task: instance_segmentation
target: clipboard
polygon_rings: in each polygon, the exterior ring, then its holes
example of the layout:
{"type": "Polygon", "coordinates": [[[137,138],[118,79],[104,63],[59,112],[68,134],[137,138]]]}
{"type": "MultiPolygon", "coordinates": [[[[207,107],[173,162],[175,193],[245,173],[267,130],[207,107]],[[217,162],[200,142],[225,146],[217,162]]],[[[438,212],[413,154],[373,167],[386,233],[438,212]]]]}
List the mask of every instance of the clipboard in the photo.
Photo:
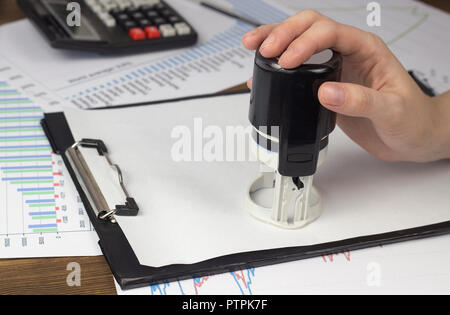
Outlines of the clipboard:
{"type": "MultiPolygon", "coordinates": [[[[450,221],[384,233],[357,237],[305,246],[296,246],[241,252],[220,256],[190,264],[173,264],[155,267],[141,264],[127,237],[115,218],[121,215],[133,216],[146,209],[139,209],[139,200],[134,200],[132,191],[128,192],[121,179],[120,165],[118,168],[118,185],[125,190],[126,200],[110,212],[102,208],[101,192],[95,182],[89,181],[89,166],[84,163],[82,155],[77,150],[81,147],[89,148],[97,151],[99,155],[108,155],[108,143],[96,138],[94,133],[91,139],[75,139],[64,112],[45,114],[41,124],[55,153],[61,155],[79,194],[91,221],[99,237],[99,245],[118,284],[125,290],[155,284],[206,276],[249,268],[253,268],[316,257],[346,251],[350,251],[443,235],[450,234],[450,221]]],[[[113,166],[114,158],[106,159],[113,166]]]]}

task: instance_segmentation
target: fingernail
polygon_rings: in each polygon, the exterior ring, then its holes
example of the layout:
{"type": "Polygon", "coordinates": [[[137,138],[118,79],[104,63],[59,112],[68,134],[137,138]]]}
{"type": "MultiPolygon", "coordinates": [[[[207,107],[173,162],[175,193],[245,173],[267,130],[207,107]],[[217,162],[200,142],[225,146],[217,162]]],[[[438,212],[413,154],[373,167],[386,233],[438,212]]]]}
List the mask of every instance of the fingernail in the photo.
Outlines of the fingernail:
{"type": "Polygon", "coordinates": [[[282,54],[279,60],[280,65],[281,64],[285,64],[293,55],[294,57],[295,51],[292,47],[290,47],[282,54]]]}
{"type": "Polygon", "coordinates": [[[340,87],[336,85],[331,84],[327,84],[321,88],[322,100],[325,104],[337,106],[340,106],[344,104],[345,100],[345,90],[340,87]]]}
{"type": "Polygon", "coordinates": [[[275,35],[272,34],[268,36],[261,46],[261,50],[264,50],[270,46],[274,43],[276,38],[275,39],[275,35]]]}
{"type": "Polygon", "coordinates": [[[283,57],[287,58],[290,57],[295,54],[295,49],[291,47],[289,48],[284,52],[283,57]]]}
{"type": "Polygon", "coordinates": [[[253,30],[248,32],[243,36],[246,37],[251,37],[255,35],[256,34],[256,30],[253,30]]]}
{"type": "Polygon", "coordinates": [[[256,34],[254,33],[256,32],[253,31],[249,32],[245,34],[244,33],[243,39],[245,40],[254,36],[256,34]]]}

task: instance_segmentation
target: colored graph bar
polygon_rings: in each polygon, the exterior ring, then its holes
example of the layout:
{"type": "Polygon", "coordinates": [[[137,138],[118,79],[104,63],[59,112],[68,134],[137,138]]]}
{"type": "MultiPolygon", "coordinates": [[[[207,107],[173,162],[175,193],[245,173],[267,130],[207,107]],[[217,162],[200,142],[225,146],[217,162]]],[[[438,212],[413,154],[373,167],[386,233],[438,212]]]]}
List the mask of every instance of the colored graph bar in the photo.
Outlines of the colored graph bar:
{"type": "Polygon", "coordinates": [[[53,160],[50,158],[44,158],[40,159],[22,159],[4,160],[0,160],[0,163],[7,163],[24,162],[50,162],[53,160]]]}
{"type": "Polygon", "coordinates": [[[9,153],[26,152],[45,152],[49,151],[49,148],[38,148],[34,149],[0,149],[0,152],[6,153],[11,152],[9,153]]]}
{"type": "Polygon", "coordinates": [[[43,118],[35,118],[27,119],[29,118],[23,119],[4,119],[0,118],[0,123],[23,123],[34,122],[38,122],[43,118]]]}
{"type": "Polygon", "coordinates": [[[21,193],[25,196],[42,195],[52,195],[55,193],[52,191],[39,191],[35,192],[23,192],[21,193]]]}
{"type": "Polygon", "coordinates": [[[45,136],[41,135],[32,135],[30,136],[6,136],[0,137],[0,142],[13,142],[32,141],[36,141],[47,140],[47,138],[45,136]]]}
{"type": "Polygon", "coordinates": [[[42,110],[23,110],[7,111],[1,111],[0,109],[0,113],[3,114],[20,113],[38,113],[38,112],[42,113],[42,110]]]}
{"type": "Polygon", "coordinates": [[[37,199],[33,200],[27,200],[24,202],[28,204],[43,203],[47,203],[51,202],[54,203],[55,201],[55,199],[37,199]]]}
{"type": "Polygon", "coordinates": [[[42,204],[30,204],[28,205],[32,208],[45,207],[54,207],[57,205],[54,203],[46,203],[42,204]]]}
{"type": "Polygon", "coordinates": [[[37,225],[29,225],[28,228],[33,229],[50,228],[57,228],[57,224],[39,224],[37,225]]]}
{"type": "Polygon", "coordinates": [[[44,161],[49,162],[53,159],[50,158],[27,158],[23,159],[4,159],[6,160],[0,159],[0,163],[20,162],[40,162],[44,161]]]}
{"type": "Polygon", "coordinates": [[[52,172],[52,169],[33,169],[29,170],[16,170],[4,171],[5,174],[24,173],[47,173],[52,172]]]}
{"type": "MultiPolygon", "coordinates": [[[[1,137],[4,138],[9,138],[12,139],[19,138],[22,136],[9,136],[7,137],[1,137]]],[[[0,118],[0,119],[4,119],[5,118],[0,118]]],[[[26,136],[29,137],[33,137],[31,136],[26,136]]],[[[36,137],[35,135],[34,137],[36,137]]]]}
{"type": "Polygon", "coordinates": [[[21,170],[38,169],[51,169],[54,167],[51,165],[35,165],[31,166],[14,166],[0,167],[0,170],[5,170],[3,171],[12,170],[21,170]]]}
{"type": "Polygon", "coordinates": [[[33,138],[29,137],[22,137],[15,139],[6,138],[2,139],[4,137],[0,137],[0,142],[23,142],[40,141],[44,141],[48,139],[44,136],[34,136],[33,138]]]}
{"type": "Polygon", "coordinates": [[[48,184],[54,182],[51,180],[40,180],[42,181],[37,180],[35,181],[15,181],[9,182],[14,185],[29,184],[48,184]]]}
{"type": "Polygon", "coordinates": [[[16,90],[0,90],[0,96],[17,96],[21,94],[16,90]]]}
{"type": "Polygon", "coordinates": [[[22,100],[18,101],[10,100],[1,100],[0,98],[0,104],[4,105],[11,104],[29,104],[33,102],[30,100],[22,100]]]}
{"type": "Polygon", "coordinates": [[[34,216],[33,215],[32,220],[44,220],[55,219],[57,218],[56,214],[55,216],[34,216]]]}
{"type": "Polygon", "coordinates": [[[26,200],[27,205],[28,204],[45,203],[54,203],[55,201],[55,199],[39,199],[35,200],[26,200]]]}
{"type": "Polygon", "coordinates": [[[30,212],[29,215],[32,216],[36,216],[51,215],[56,215],[56,211],[48,211],[44,212],[30,212]]]}
{"type": "Polygon", "coordinates": [[[0,129],[0,133],[5,133],[22,132],[27,132],[42,131],[42,128],[38,127],[40,128],[30,128],[6,129],[0,129]]]}
{"type": "Polygon", "coordinates": [[[52,187],[41,187],[39,188],[20,188],[16,191],[21,192],[28,192],[45,191],[54,191],[54,188],[52,187]]]}
{"type": "Polygon", "coordinates": [[[42,144],[44,145],[28,145],[10,146],[0,146],[0,149],[25,149],[42,148],[49,148],[51,147],[47,144],[42,144]]]}
{"type": "Polygon", "coordinates": [[[8,106],[6,107],[0,107],[0,111],[6,111],[23,110],[38,110],[42,112],[42,109],[38,106],[26,106],[14,107],[8,106]]]}
{"type": "Polygon", "coordinates": [[[30,99],[26,98],[0,98],[0,104],[28,104],[33,102],[30,99]]]}
{"type": "Polygon", "coordinates": [[[58,232],[57,228],[52,228],[48,229],[33,229],[33,231],[32,229],[33,233],[45,233],[58,232]]]}
{"type": "Polygon", "coordinates": [[[17,130],[25,128],[41,128],[41,126],[35,124],[33,125],[26,125],[8,126],[0,126],[0,130],[17,130]]]}
{"type": "Polygon", "coordinates": [[[29,155],[11,156],[6,156],[0,157],[0,159],[10,159],[23,158],[21,159],[30,158],[51,158],[51,155],[47,154],[48,155],[29,155]]]}
{"type": "Polygon", "coordinates": [[[53,180],[53,176],[48,176],[42,177],[36,176],[38,177],[6,177],[2,178],[2,181],[8,181],[25,180],[53,180]]]}

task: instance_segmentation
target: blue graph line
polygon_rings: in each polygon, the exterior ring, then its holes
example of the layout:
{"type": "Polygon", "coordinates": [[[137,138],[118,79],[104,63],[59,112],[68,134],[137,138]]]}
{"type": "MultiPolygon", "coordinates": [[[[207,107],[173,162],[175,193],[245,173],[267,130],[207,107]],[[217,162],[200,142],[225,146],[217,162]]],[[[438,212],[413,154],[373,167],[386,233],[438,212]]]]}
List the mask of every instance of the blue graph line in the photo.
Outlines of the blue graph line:
{"type": "Polygon", "coordinates": [[[170,285],[170,283],[166,283],[168,282],[164,283],[163,287],[161,290],[161,285],[152,285],[150,286],[151,290],[151,294],[154,295],[155,292],[159,292],[160,295],[167,295],[167,289],[170,285]]]}
{"type": "MultiPolygon", "coordinates": [[[[252,293],[251,286],[253,282],[252,279],[254,277],[255,273],[255,268],[251,268],[251,269],[246,270],[247,276],[247,278],[241,280],[245,281],[245,286],[248,290],[250,295],[252,295],[252,293]]],[[[231,275],[235,281],[242,295],[246,295],[245,294],[244,290],[239,282],[239,280],[236,276],[234,272],[230,272],[231,275]]]]}
{"type": "Polygon", "coordinates": [[[182,295],[185,295],[185,293],[180,282],[181,281],[177,281],[180,291],[182,295]]]}
{"type": "Polygon", "coordinates": [[[253,283],[253,279],[255,275],[255,268],[251,268],[247,270],[247,287],[251,295],[253,294],[251,290],[251,286],[253,283]]]}

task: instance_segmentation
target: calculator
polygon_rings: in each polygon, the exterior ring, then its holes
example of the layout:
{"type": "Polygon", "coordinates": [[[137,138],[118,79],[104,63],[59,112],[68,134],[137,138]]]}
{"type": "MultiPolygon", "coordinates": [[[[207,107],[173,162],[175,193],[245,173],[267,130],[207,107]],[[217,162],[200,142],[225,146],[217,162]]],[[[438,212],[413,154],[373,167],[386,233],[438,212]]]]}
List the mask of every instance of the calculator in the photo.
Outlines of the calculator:
{"type": "Polygon", "coordinates": [[[126,54],[164,50],[185,47],[197,43],[198,35],[194,28],[172,7],[162,0],[85,0],[79,1],[57,0],[18,0],[19,5],[25,13],[43,33],[48,39],[52,47],[62,49],[78,50],[96,52],[102,54],[126,54]],[[75,14],[79,14],[79,24],[69,23],[75,14]],[[67,6],[72,2],[78,3],[79,9],[67,6]]]}

